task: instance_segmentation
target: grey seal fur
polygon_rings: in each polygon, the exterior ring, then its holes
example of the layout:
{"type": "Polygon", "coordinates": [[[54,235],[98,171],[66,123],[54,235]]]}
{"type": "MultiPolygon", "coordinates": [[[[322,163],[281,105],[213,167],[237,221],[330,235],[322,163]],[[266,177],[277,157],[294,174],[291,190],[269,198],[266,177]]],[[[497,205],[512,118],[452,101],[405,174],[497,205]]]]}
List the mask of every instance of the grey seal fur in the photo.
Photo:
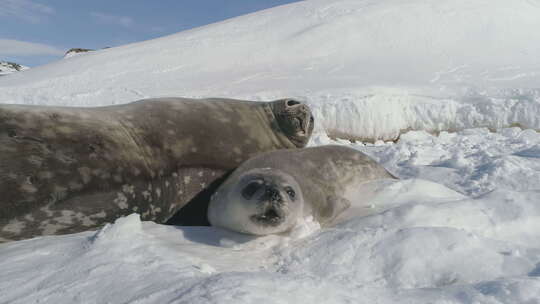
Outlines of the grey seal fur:
{"type": "Polygon", "coordinates": [[[344,146],[330,145],[300,149],[283,150],[264,153],[248,160],[236,169],[218,189],[212,198],[208,210],[208,219],[212,225],[248,234],[261,235],[286,232],[293,228],[300,220],[311,216],[322,226],[332,225],[346,210],[355,209],[356,214],[366,215],[373,211],[369,203],[369,196],[374,193],[368,182],[381,179],[396,179],[387,170],[362,152],[344,146]]]}
{"type": "MultiPolygon", "coordinates": [[[[263,152],[281,149],[305,147],[313,129],[313,118],[307,106],[290,98],[269,102],[259,102],[225,99],[156,98],[138,101],[130,104],[104,107],[86,108],[13,105],[0,105],[0,204],[0,241],[16,240],[44,235],[74,233],[94,228],[121,216],[136,212],[141,214],[142,219],[163,223],[184,206],[198,198],[204,192],[212,192],[226,175],[244,161],[263,152]]],[[[202,216],[206,219],[206,208],[202,216]]]]}

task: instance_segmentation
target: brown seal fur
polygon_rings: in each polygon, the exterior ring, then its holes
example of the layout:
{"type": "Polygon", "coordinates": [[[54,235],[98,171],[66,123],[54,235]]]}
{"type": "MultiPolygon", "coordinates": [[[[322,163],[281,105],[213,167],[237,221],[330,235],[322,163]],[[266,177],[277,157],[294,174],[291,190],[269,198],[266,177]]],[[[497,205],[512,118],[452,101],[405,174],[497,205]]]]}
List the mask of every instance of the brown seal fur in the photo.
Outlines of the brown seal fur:
{"type": "Polygon", "coordinates": [[[313,118],[307,106],[290,99],[267,102],[257,102],[223,99],[158,98],[139,101],[125,105],[91,108],[9,105],[0,105],[0,241],[21,239],[44,235],[72,233],[95,228],[120,216],[138,211],[144,220],[151,220],[163,223],[189,202],[216,187],[227,173],[249,158],[266,151],[306,146],[313,128],[313,118]]]}

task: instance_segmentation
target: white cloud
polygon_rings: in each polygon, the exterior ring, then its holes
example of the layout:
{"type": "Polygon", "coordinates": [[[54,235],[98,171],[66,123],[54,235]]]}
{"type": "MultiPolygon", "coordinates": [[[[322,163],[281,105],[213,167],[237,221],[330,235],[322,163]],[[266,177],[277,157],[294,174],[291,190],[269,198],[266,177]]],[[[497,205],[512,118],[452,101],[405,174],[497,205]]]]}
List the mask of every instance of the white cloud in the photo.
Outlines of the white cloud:
{"type": "Polygon", "coordinates": [[[43,44],[37,43],[28,42],[16,40],[4,39],[0,39],[0,56],[21,56],[44,55],[62,55],[66,52],[55,47],[43,44]]]}
{"type": "Polygon", "coordinates": [[[52,7],[48,6],[28,0],[0,0],[0,17],[5,17],[19,19],[32,23],[39,23],[47,19],[51,15],[55,13],[55,11],[52,7]]]}
{"type": "Polygon", "coordinates": [[[110,24],[119,25],[128,28],[134,25],[134,22],[132,18],[125,16],[119,16],[106,14],[98,12],[93,12],[89,14],[96,19],[99,23],[110,24]]]}

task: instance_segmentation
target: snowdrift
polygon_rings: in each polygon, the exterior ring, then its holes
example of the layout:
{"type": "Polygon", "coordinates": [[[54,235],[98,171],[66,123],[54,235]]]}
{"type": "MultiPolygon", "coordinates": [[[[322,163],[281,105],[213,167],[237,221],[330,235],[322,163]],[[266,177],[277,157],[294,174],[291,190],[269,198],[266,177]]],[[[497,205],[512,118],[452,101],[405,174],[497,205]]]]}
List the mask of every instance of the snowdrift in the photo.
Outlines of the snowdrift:
{"type": "Polygon", "coordinates": [[[526,128],[539,129],[540,31],[540,0],[459,0],[453,1],[421,0],[405,1],[311,0],[278,7],[153,40],[98,51],[66,59],[22,73],[0,79],[0,103],[11,103],[89,106],[124,103],[147,97],[166,96],[204,97],[219,96],[265,100],[289,96],[304,99],[317,109],[320,130],[333,136],[360,140],[395,139],[406,130],[452,131],[473,127],[501,128],[516,125],[526,128]]]}

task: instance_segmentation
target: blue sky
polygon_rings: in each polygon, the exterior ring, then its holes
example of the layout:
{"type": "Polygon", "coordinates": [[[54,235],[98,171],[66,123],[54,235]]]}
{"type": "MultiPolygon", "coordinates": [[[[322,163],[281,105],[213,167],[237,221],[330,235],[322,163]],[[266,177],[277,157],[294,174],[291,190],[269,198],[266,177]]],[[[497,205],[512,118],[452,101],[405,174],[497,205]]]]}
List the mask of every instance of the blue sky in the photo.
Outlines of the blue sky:
{"type": "Polygon", "coordinates": [[[61,58],[66,50],[75,47],[96,49],[155,38],[267,8],[298,1],[299,0],[161,0],[157,1],[143,0],[0,0],[0,60],[6,60],[30,66],[40,65],[61,58]]]}

